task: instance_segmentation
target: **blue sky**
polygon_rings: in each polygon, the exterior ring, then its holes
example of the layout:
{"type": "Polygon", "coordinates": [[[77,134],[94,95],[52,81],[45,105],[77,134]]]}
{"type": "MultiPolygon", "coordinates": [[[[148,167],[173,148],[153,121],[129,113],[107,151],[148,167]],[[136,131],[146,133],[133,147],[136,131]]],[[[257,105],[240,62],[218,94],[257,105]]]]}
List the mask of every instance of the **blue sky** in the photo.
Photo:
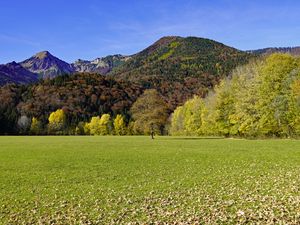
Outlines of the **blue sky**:
{"type": "Polygon", "coordinates": [[[11,61],[21,61],[40,51],[48,50],[56,56],[70,63],[78,58],[85,59],[92,59],[110,54],[132,54],[141,50],[154,42],[161,37],[166,35],[195,36],[209,38],[243,50],[260,48],[272,46],[300,46],[300,1],[292,0],[215,0],[208,1],[204,0],[112,0],[53,0],[49,1],[33,0],[2,0],[0,6],[0,63],[5,63],[11,61]]]}

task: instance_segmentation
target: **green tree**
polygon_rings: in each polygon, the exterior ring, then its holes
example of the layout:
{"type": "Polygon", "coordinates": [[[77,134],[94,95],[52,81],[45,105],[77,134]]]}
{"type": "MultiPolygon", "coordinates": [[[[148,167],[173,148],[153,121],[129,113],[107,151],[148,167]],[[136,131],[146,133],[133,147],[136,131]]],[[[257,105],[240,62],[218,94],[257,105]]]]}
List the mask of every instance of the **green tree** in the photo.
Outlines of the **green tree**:
{"type": "Polygon", "coordinates": [[[235,112],[235,83],[230,80],[226,79],[221,81],[219,85],[215,87],[214,92],[211,92],[209,96],[208,95],[204,101],[204,105],[202,108],[201,117],[202,125],[200,128],[201,133],[207,135],[221,135],[228,136],[231,134],[235,134],[232,129],[234,124],[232,118],[235,112]]]}
{"type": "Polygon", "coordinates": [[[130,121],[128,124],[127,129],[127,133],[128,135],[132,135],[136,134],[135,130],[134,129],[134,121],[130,121]]]}
{"type": "Polygon", "coordinates": [[[224,136],[228,136],[232,134],[236,134],[236,131],[233,131],[232,127],[233,129],[234,122],[232,119],[233,115],[235,114],[235,110],[236,94],[238,86],[235,84],[237,84],[236,79],[230,79],[232,80],[224,79],[215,89],[215,96],[214,94],[215,100],[214,109],[215,111],[213,121],[214,119],[215,130],[215,134],[224,135],[224,136]]]}
{"type": "Polygon", "coordinates": [[[256,79],[260,76],[259,72],[263,62],[259,61],[253,61],[246,65],[237,68],[233,73],[233,78],[236,82],[235,89],[235,112],[230,118],[233,125],[232,127],[233,133],[243,136],[258,136],[258,127],[259,113],[256,104],[258,101],[259,97],[258,93],[259,83],[256,79]]]}
{"type": "Polygon", "coordinates": [[[84,129],[85,123],[83,122],[79,122],[75,129],[75,134],[78,135],[84,135],[85,134],[85,130],[84,129]]]}
{"type": "Polygon", "coordinates": [[[291,85],[291,93],[289,101],[288,124],[289,126],[292,130],[293,135],[298,136],[300,135],[300,80],[298,77],[298,79],[294,81],[291,85]]]}
{"type": "Polygon", "coordinates": [[[258,128],[261,134],[269,136],[271,135],[280,136],[284,135],[285,136],[289,135],[290,129],[288,125],[289,100],[289,96],[291,92],[291,87],[292,81],[296,78],[298,74],[297,69],[299,67],[295,58],[290,55],[284,54],[273,54],[267,58],[265,62],[260,71],[260,76],[258,77],[259,85],[259,89],[257,90],[259,95],[258,101],[256,104],[259,115],[258,128]]]}
{"type": "Polygon", "coordinates": [[[156,90],[150,89],[144,92],[137,100],[133,105],[130,110],[133,118],[135,122],[134,127],[137,132],[143,134],[150,134],[152,129],[156,132],[154,133],[163,134],[165,125],[166,125],[169,114],[168,113],[168,108],[165,102],[156,90]]]}

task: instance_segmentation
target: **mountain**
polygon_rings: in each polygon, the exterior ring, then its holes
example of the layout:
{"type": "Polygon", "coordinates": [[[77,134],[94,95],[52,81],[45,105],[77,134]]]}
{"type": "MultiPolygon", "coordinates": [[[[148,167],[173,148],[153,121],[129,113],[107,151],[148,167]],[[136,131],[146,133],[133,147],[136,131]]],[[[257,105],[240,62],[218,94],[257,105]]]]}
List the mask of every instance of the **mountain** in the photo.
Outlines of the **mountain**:
{"type": "MultiPolygon", "coordinates": [[[[81,121],[87,121],[93,116],[98,116],[104,113],[115,115],[120,113],[126,116],[128,122],[131,118],[129,110],[138,97],[147,89],[154,88],[161,94],[171,111],[195,95],[204,96],[223,78],[230,75],[232,69],[247,62],[256,55],[238,50],[215,41],[203,38],[170,36],[162,38],[144,50],[128,57],[118,55],[101,58],[91,61],[78,61],[71,65],[53,56],[48,52],[39,53],[22,63],[28,70],[19,65],[25,72],[40,74],[41,77],[50,77],[54,79],[43,79],[36,83],[25,87],[14,84],[0,87],[0,115],[5,115],[3,121],[8,121],[4,127],[7,133],[5,126],[12,129],[21,115],[26,115],[30,118],[34,116],[45,126],[50,113],[60,108],[66,112],[68,124],[75,127],[81,121]],[[98,74],[82,73],[86,71],[96,71],[98,74]],[[63,73],[67,74],[63,76],[56,76],[63,73]],[[107,74],[104,76],[98,73],[107,74]]],[[[13,74],[17,79],[20,74],[13,74]]]]}
{"type": "MultiPolygon", "coordinates": [[[[196,94],[203,95],[223,77],[229,75],[231,70],[238,65],[246,63],[249,59],[261,55],[267,55],[275,52],[288,53],[294,55],[300,55],[300,47],[274,48],[268,48],[246,51],[241,51],[212,40],[203,38],[193,37],[166,36],[160,39],[150,46],[140,52],[130,56],[116,55],[111,55],[90,60],[78,60],[70,64],[54,56],[47,51],[40,52],[30,58],[19,63],[24,70],[9,68],[13,71],[10,72],[6,65],[1,65],[0,82],[0,86],[9,82],[22,83],[32,82],[34,75],[31,73],[38,74],[38,78],[53,78],[60,75],[79,73],[96,73],[111,76],[119,80],[127,80],[138,83],[147,88],[161,88],[163,82],[163,86],[172,85],[177,81],[179,86],[183,84],[197,90],[189,90],[186,92],[196,94]],[[16,72],[20,70],[20,74],[16,72]],[[26,73],[24,69],[28,70],[26,73]]],[[[177,98],[177,102],[183,101],[177,98]]],[[[183,96],[179,95],[176,97],[180,98],[183,96]]]]}
{"type": "Polygon", "coordinates": [[[274,47],[269,47],[271,48],[266,48],[254,50],[250,50],[246,52],[262,55],[268,55],[274,53],[287,53],[295,56],[299,56],[300,54],[300,47],[278,47],[280,48],[274,47]]]}
{"type": "Polygon", "coordinates": [[[186,100],[196,94],[203,96],[221,79],[229,75],[232,70],[237,66],[248,62],[249,59],[255,57],[255,55],[241,51],[218,42],[209,39],[193,37],[188,37],[168,36],[162,38],[144,50],[134,55],[123,64],[116,68],[108,75],[113,77],[118,80],[127,80],[141,84],[145,88],[154,88],[160,91],[167,101],[172,109],[177,105],[181,104],[186,100]]]}
{"type": "Polygon", "coordinates": [[[25,84],[36,82],[38,79],[37,75],[29,71],[24,68],[19,64],[15,62],[12,62],[4,65],[0,65],[0,86],[4,85],[8,83],[25,84]]]}
{"type": "Polygon", "coordinates": [[[102,57],[91,61],[78,59],[76,62],[72,64],[74,71],[79,72],[98,73],[104,75],[112,71],[112,69],[121,65],[125,62],[130,58],[129,56],[117,55],[109,55],[111,56],[102,57]]]}
{"type": "Polygon", "coordinates": [[[217,76],[230,72],[231,69],[237,65],[248,60],[251,56],[251,54],[244,52],[215,41],[207,39],[194,37],[188,37],[186,38],[174,36],[169,36],[162,38],[144,50],[134,55],[122,65],[115,70],[113,74],[119,76],[125,76],[132,79],[140,78],[144,75],[148,76],[171,77],[177,79],[185,78],[189,76],[196,77],[200,77],[207,73],[217,76]]]}
{"type": "Polygon", "coordinates": [[[3,85],[7,83],[22,83],[26,84],[37,80],[37,78],[41,79],[52,78],[62,75],[73,74],[77,72],[84,73],[96,73],[104,75],[112,71],[114,68],[119,66],[126,62],[130,58],[129,56],[115,55],[111,55],[104,57],[98,58],[94,60],[90,61],[86,60],[78,60],[74,63],[70,64],[54,56],[47,51],[43,51],[38,53],[30,58],[23,61],[18,64],[14,62],[10,64],[5,65],[1,65],[0,78],[0,85],[3,85]],[[18,67],[14,69],[12,65],[18,65],[18,67]],[[30,79],[29,77],[34,77],[34,79],[30,79]]]}
{"type": "Polygon", "coordinates": [[[39,74],[39,77],[44,78],[51,78],[55,77],[59,75],[70,74],[74,72],[74,71],[71,65],[66,62],[63,61],[52,55],[47,51],[43,51],[38,53],[30,58],[20,63],[22,66],[31,72],[38,74],[39,74]]]}
{"type": "Polygon", "coordinates": [[[105,75],[119,82],[129,82],[140,86],[144,89],[153,88],[157,89],[164,97],[171,110],[181,104],[194,95],[205,96],[210,89],[224,77],[230,75],[231,70],[237,66],[248,62],[250,58],[256,57],[256,54],[244,52],[209,39],[193,37],[166,36],[160,39],[147,48],[131,56],[113,55],[96,59],[91,61],[85,60],[79,60],[72,64],[63,61],[52,55],[47,51],[41,52],[20,63],[29,72],[38,74],[40,78],[53,78],[59,75],[67,74],[82,73],[95,73],[105,75]]]}
{"type": "MultiPolygon", "coordinates": [[[[40,79],[53,78],[60,75],[73,74],[77,72],[92,73],[96,73],[104,75],[108,75],[120,80],[127,80],[141,84],[146,88],[154,87],[159,89],[158,84],[171,85],[178,81],[180,86],[185,83],[194,90],[188,90],[188,93],[202,95],[222,78],[230,73],[235,66],[245,63],[253,54],[240,51],[215,41],[207,39],[194,37],[189,37],[185,38],[176,36],[168,36],[162,38],[149,47],[138,53],[130,56],[116,55],[112,55],[95,59],[91,61],[87,60],[78,60],[74,63],[70,64],[54,56],[47,51],[40,52],[28,59],[20,62],[21,66],[28,70],[29,72],[37,74],[40,79]]],[[[0,77],[0,83],[6,83],[6,81],[0,77]]],[[[13,75],[9,81],[14,82],[13,75]]],[[[183,100],[177,99],[176,102],[182,102],[183,100]]],[[[178,99],[184,96],[178,95],[178,99]]],[[[185,97],[191,97],[189,94],[185,97]]]]}

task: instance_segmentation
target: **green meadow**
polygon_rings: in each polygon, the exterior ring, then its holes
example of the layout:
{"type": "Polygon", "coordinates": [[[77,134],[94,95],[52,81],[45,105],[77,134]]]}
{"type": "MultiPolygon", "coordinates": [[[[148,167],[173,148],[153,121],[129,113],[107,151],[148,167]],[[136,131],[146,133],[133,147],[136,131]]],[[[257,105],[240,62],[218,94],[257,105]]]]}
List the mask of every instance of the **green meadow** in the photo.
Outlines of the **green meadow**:
{"type": "Polygon", "coordinates": [[[11,137],[1,136],[0,141],[0,224],[233,224],[242,223],[278,224],[282,223],[297,224],[300,220],[300,142],[296,140],[251,140],[204,138],[158,137],[154,140],[144,136],[116,137],[109,136],[11,137]]]}

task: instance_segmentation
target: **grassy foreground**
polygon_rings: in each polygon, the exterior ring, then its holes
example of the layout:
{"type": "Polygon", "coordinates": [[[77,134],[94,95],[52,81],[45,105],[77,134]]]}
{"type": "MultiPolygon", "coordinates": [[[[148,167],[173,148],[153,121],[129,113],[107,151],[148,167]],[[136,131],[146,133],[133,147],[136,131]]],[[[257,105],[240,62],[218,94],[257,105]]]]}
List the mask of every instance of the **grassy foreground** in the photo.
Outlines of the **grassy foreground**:
{"type": "Polygon", "coordinates": [[[283,222],[296,225],[300,220],[300,142],[293,140],[247,140],[158,137],[153,141],[148,137],[0,137],[0,224],[128,224],[150,224],[156,222],[162,223],[204,224],[259,223],[263,224],[283,222]]]}

